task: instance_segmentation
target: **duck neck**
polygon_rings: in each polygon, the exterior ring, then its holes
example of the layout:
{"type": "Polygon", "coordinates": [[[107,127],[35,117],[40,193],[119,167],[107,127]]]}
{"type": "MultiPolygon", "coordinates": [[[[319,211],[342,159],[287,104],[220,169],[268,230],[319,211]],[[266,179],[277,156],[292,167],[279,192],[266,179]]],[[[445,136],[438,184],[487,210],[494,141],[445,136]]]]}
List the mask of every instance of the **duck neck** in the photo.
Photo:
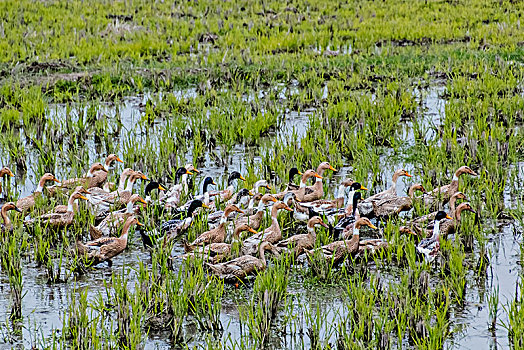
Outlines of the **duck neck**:
{"type": "Polygon", "coordinates": [[[353,204],[353,197],[354,199],[355,190],[351,190],[348,194],[347,197],[344,198],[345,200],[344,206],[347,207],[353,204]]]}
{"type": "Polygon", "coordinates": [[[125,170],[120,176],[118,188],[119,191],[123,191],[125,188],[125,182],[128,176],[125,170]]]}
{"type": "Polygon", "coordinates": [[[125,190],[128,191],[132,191],[133,189],[134,184],[136,180],[136,178],[130,178],[127,184],[127,186],[125,190]]]}
{"type": "Polygon", "coordinates": [[[45,179],[40,179],[40,180],[36,189],[35,192],[41,193],[43,191],[46,181],[45,179]]]}
{"type": "Polygon", "coordinates": [[[353,229],[353,237],[359,237],[360,227],[360,225],[355,225],[353,229]]]}
{"type": "Polygon", "coordinates": [[[255,198],[254,197],[249,200],[248,209],[249,210],[253,209],[254,205],[255,198]]]}
{"type": "Polygon", "coordinates": [[[316,234],[315,227],[308,224],[307,229],[309,235],[315,238],[316,238],[316,234]]]}
{"type": "Polygon", "coordinates": [[[265,206],[265,203],[261,200],[260,199],[257,209],[257,211],[263,211],[265,206]]]}
{"type": "Polygon", "coordinates": [[[133,213],[133,209],[134,203],[131,201],[129,201],[126,206],[126,213],[130,213],[129,214],[133,213]]]}
{"type": "Polygon", "coordinates": [[[261,245],[259,249],[259,253],[260,259],[264,267],[268,266],[267,265],[266,259],[265,256],[265,246],[261,245]]]}
{"type": "Polygon", "coordinates": [[[451,217],[456,217],[456,204],[457,198],[456,196],[452,196],[449,201],[450,211],[451,217]]]}
{"type": "Polygon", "coordinates": [[[435,220],[434,227],[433,231],[432,240],[437,240],[439,238],[440,232],[440,220],[435,220]]]}
{"type": "Polygon", "coordinates": [[[415,186],[411,186],[408,190],[408,196],[412,199],[414,198],[416,190],[417,190],[417,187],[415,186]]]}
{"type": "Polygon", "coordinates": [[[71,196],[68,201],[67,212],[74,212],[74,208],[75,200],[73,197],[74,196],[71,196]]]}
{"type": "Polygon", "coordinates": [[[4,226],[8,229],[12,228],[11,227],[11,222],[8,215],[7,214],[7,209],[4,204],[4,206],[0,212],[0,214],[3,220],[4,224],[4,226]]]}
{"type": "Polygon", "coordinates": [[[461,218],[461,214],[463,210],[463,208],[459,206],[455,211],[453,216],[451,217],[455,218],[455,219],[457,223],[460,222],[461,218]]]}

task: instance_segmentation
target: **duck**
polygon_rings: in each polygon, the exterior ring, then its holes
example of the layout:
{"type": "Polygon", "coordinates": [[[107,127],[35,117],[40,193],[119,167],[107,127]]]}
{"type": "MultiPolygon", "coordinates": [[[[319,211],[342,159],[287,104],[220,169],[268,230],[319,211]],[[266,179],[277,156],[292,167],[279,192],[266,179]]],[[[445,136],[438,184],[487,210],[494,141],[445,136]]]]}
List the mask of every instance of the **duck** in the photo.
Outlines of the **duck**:
{"type": "MultiPolygon", "coordinates": [[[[67,211],[68,205],[64,205],[63,204],[59,205],[56,205],[53,211],[55,213],[66,213],[67,211]]],[[[73,192],[78,192],[84,195],[85,195],[88,199],[91,194],[90,192],[86,190],[83,186],[77,186],[74,190],[73,192]]],[[[74,201],[74,210],[77,211],[78,209],[78,201],[74,201]]]]}
{"type": "Polygon", "coordinates": [[[125,222],[120,237],[103,237],[84,243],[77,241],[76,244],[76,249],[79,255],[83,255],[89,260],[96,264],[106,261],[111,261],[111,259],[123,252],[127,246],[128,240],[128,232],[132,225],[136,225],[143,226],[136,217],[129,217],[125,222]]]}
{"type": "Polygon", "coordinates": [[[299,189],[299,185],[295,184],[294,181],[294,177],[297,175],[302,175],[302,174],[296,167],[292,167],[289,171],[288,176],[288,183],[283,191],[284,193],[287,192],[294,190],[298,190],[299,189]]]}
{"type": "Polygon", "coordinates": [[[175,184],[170,188],[162,199],[163,204],[167,208],[175,208],[179,205],[183,190],[187,186],[187,175],[193,175],[190,171],[183,167],[177,169],[175,176],[175,184]],[[186,177],[183,177],[184,174],[186,177]]]}
{"type": "Polygon", "coordinates": [[[49,173],[45,173],[41,178],[35,191],[31,195],[18,199],[16,203],[17,207],[24,212],[31,210],[34,207],[37,197],[41,196],[43,190],[47,181],[53,181],[58,183],[60,182],[53,174],[49,173]]]}
{"type": "MultiPolygon", "coordinates": [[[[175,238],[181,233],[189,228],[192,224],[194,215],[197,209],[202,208],[208,209],[208,206],[200,200],[196,199],[191,201],[186,212],[184,213],[180,213],[172,219],[162,223],[161,231],[164,235],[164,244],[165,244],[175,238]]],[[[152,240],[145,239],[144,245],[151,246],[148,242],[152,240]]]]}
{"type": "MultiPolygon", "coordinates": [[[[251,212],[253,212],[254,202],[255,200],[251,201],[251,197],[253,198],[257,197],[259,201],[262,196],[263,195],[260,193],[254,194],[249,190],[245,188],[243,188],[232,197],[227,203],[228,205],[231,204],[235,204],[240,208],[244,209],[245,208],[251,212]]],[[[250,212],[246,212],[247,215],[250,212]]]]}
{"type": "Polygon", "coordinates": [[[260,193],[253,194],[246,189],[242,189],[242,190],[246,190],[248,193],[248,198],[247,196],[248,201],[246,210],[245,211],[246,215],[252,215],[256,213],[258,209],[258,206],[255,207],[255,203],[259,203],[259,202],[263,195],[260,193]]]}
{"type": "Polygon", "coordinates": [[[56,213],[54,212],[46,214],[24,221],[24,225],[28,226],[32,225],[38,222],[43,226],[47,226],[53,228],[64,228],[72,224],[74,220],[75,207],[74,205],[75,201],[79,199],[88,200],[82,193],[78,192],[73,192],[69,198],[68,203],[67,211],[64,213],[56,213]]]}
{"type": "Polygon", "coordinates": [[[235,205],[230,205],[225,208],[224,213],[218,226],[215,228],[205,232],[198,236],[189,246],[193,246],[214,243],[221,243],[225,241],[226,235],[226,227],[227,219],[230,213],[234,212],[245,213],[235,205]]]}
{"type": "Polygon", "coordinates": [[[426,191],[422,184],[416,183],[409,187],[408,192],[408,196],[391,196],[384,199],[372,202],[373,207],[373,211],[372,215],[366,215],[369,217],[376,217],[382,219],[386,219],[399,214],[403,211],[409,211],[413,207],[413,203],[415,196],[416,191],[421,191],[422,193],[426,193],[426,191]]]}
{"type": "Polygon", "coordinates": [[[2,183],[1,179],[3,179],[5,175],[6,176],[14,177],[14,175],[10,169],[6,166],[4,166],[4,167],[0,169],[0,196],[2,193],[2,183]]]}
{"type": "MultiPolygon", "coordinates": [[[[445,237],[456,232],[456,229],[459,227],[461,219],[461,215],[463,211],[468,211],[474,213],[476,213],[469,202],[463,202],[455,209],[451,215],[447,215],[449,220],[441,220],[439,228],[440,228],[440,235],[445,237]]],[[[433,224],[432,226],[431,224],[425,227],[417,225],[414,225],[410,227],[413,231],[416,234],[424,237],[428,237],[432,236],[435,229],[433,224]]]]}
{"type": "MultiPolygon", "coordinates": [[[[407,226],[412,228],[415,232],[422,233],[422,228],[430,226],[433,222],[438,211],[434,211],[434,212],[421,216],[407,223],[407,226]]],[[[467,201],[466,195],[462,192],[457,192],[453,195],[452,195],[449,201],[449,214],[451,217],[455,217],[456,205],[457,200],[461,199],[467,201]]]]}
{"type": "Polygon", "coordinates": [[[302,234],[294,235],[286,239],[279,242],[275,245],[276,250],[280,253],[284,251],[292,252],[294,256],[299,256],[304,253],[305,250],[310,250],[315,246],[316,240],[316,234],[315,227],[318,225],[328,228],[328,224],[325,224],[320,216],[314,216],[308,220],[307,227],[308,234],[302,234]]]}
{"type": "Polygon", "coordinates": [[[211,209],[213,210],[217,207],[216,206],[213,200],[212,202],[209,189],[209,186],[216,186],[216,184],[213,179],[213,178],[209,176],[204,179],[202,191],[202,195],[194,197],[196,198],[194,199],[199,199],[211,209]]]}
{"type": "MultiPolygon", "coordinates": [[[[362,194],[359,192],[350,191],[350,195],[351,199],[351,203],[347,205],[342,214],[338,214],[340,219],[334,228],[334,233],[336,238],[340,237],[343,233],[346,227],[353,225],[359,218],[360,220],[360,215],[358,209],[358,204],[362,198],[362,194]]],[[[332,214],[328,213],[327,216],[329,218],[333,216],[332,214]]]]}
{"type": "Polygon", "coordinates": [[[97,163],[92,164],[88,171],[84,176],[76,178],[71,178],[58,183],[57,187],[71,189],[75,187],[80,185],[88,188],[93,187],[97,187],[102,184],[101,179],[107,179],[107,171],[104,165],[99,162],[95,162],[97,163]],[[105,172],[105,175],[100,175],[105,172]]]}
{"type": "Polygon", "coordinates": [[[250,192],[253,193],[257,193],[261,192],[258,190],[263,187],[264,188],[266,188],[269,192],[272,188],[269,185],[267,181],[262,179],[263,180],[258,180],[253,186],[253,187],[250,192]]]}
{"type": "Polygon", "coordinates": [[[249,216],[242,216],[234,222],[235,226],[249,224],[253,229],[258,230],[262,223],[265,211],[265,207],[271,202],[277,202],[276,198],[270,194],[264,194],[259,202],[257,213],[249,216]]]}
{"type": "Polygon", "coordinates": [[[306,250],[307,255],[310,260],[315,256],[317,252],[320,252],[325,260],[335,266],[341,262],[346,256],[354,255],[359,252],[360,240],[360,230],[363,226],[367,226],[373,229],[378,229],[368,218],[362,217],[355,221],[353,225],[349,226],[351,228],[344,231],[344,240],[339,241],[335,241],[314,250],[306,250]]]}
{"type": "Polygon", "coordinates": [[[265,251],[274,249],[273,248],[272,244],[268,242],[263,242],[258,246],[259,258],[257,258],[251,255],[244,255],[229,261],[217,264],[212,264],[205,261],[205,265],[210,269],[212,273],[227,281],[235,281],[239,279],[243,279],[249,275],[263,271],[268,266],[265,257],[265,251]]]}
{"type": "Polygon", "coordinates": [[[428,196],[424,199],[426,206],[432,208],[439,204],[446,204],[450,199],[452,195],[459,191],[459,177],[464,174],[468,174],[474,176],[478,176],[477,173],[467,166],[462,166],[456,170],[452,179],[451,183],[437,188],[430,192],[428,196]]]}
{"type": "Polygon", "coordinates": [[[280,201],[275,203],[272,207],[271,212],[271,218],[272,222],[270,226],[263,231],[256,234],[252,236],[245,240],[242,244],[241,250],[244,255],[251,255],[256,254],[257,248],[261,242],[265,241],[269,242],[273,244],[282,240],[282,234],[280,226],[278,220],[278,210],[286,210],[292,212],[293,210],[287,205],[283,202],[280,201]]]}
{"type": "Polygon", "coordinates": [[[238,179],[243,180],[241,181],[246,181],[246,180],[238,171],[234,171],[232,172],[231,172],[228,178],[228,187],[224,190],[212,193],[211,195],[215,196],[219,196],[220,200],[223,201],[228,201],[233,196],[234,192],[234,181],[238,179]]]}
{"type": "Polygon", "coordinates": [[[307,222],[311,216],[310,214],[313,212],[312,209],[301,205],[301,202],[293,191],[290,192],[286,193],[282,201],[284,203],[290,207],[294,207],[293,208],[292,216],[294,220],[301,222],[307,222]]]}
{"type": "Polygon", "coordinates": [[[98,194],[98,196],[91,195],[90,199],[90,203],[97,207],[99,212],[110,210],[108,209],[113,206],[118,208],[127,205],[131,198],[134,184],[139,179],[148,180],[147,176],[146,176],[140,172],[133,172],[129,177],[126,188],[122,191],[112,191],[114,192],[103,194],[105,195],[98,194]]]}
{"type": "Polygon", "coordinates": [[[441,232],[440,228],[440,224],[442,220],[447,219],[452,220],[452,218],[443,211],[439,211],[435,216],[433,233],[431,237],[421,240],[416,247],[416,252],[424,257],[425,261],[429,263],[433,261],[438,253],[440,249],[440,243],[439,241],[441,232]]]}
{"type": "Polygon", "coordinates": [[[155,190],[162,191],[166,191],[166,189],[158,182],[154,181],[150,181],[146,186],[144,191],[145,199],[144,199],[147,204],[152,203],[151,193],[155,190]]]}
{"type": "MultiPolygon", "coordinates": [[[[104,169],[95,171],[93,174],[93,177],[89,179],[89,183],[87,188],[102,188],[107,183],[108,173],[113,163],[115,162],[124,163],[116,154],[109,154],[106,158],[103,165],[104,169]]],[[[111,184],[108,184],[108,190],[111,186],[111,184]]]]}
{"type": "Polygon", "coordinates": [[[311,169],[307,169],[302,175],[300,184],[298,190],[293,190],[292,192],[296,195],[296,199],[303,201],[306,194],[307,184],[307,180],[314,177],[318,179],[322,179],[322,176],[318,174],[318,173],[311,169]]]}
{"type": "Polygon", "coordinates": [[[392,177],[392,183],[390,187],[386,190],[378,193],[365,199],[364,202],[369,203],[373,201],[379,201],[388,198],[397,196],[396,184],[397,184],[398,179],[402,176],[412,177],[412,175],[408,173],[405,169],[399,169],[394,172],[394,173],[392,177]]]}
{"type": "Polygon", "coordinates": [[[360,190],[369,190],[358,182],[349,179],[342,182],[338,189],[336,198],[333,200],[324,200],[322,199],[310,202],[308,202],[301,204],[305,207],[310,208],[319,213],[323,213],[329,211],[333,209],[338,209],[344,207],[349,199],[349,197],[353,198],[352,190],[354,194],[354,192],[360,190]],[[349,193],[345,191],[348,186],[350,190],[349,193]]]}
{"type": "Polygon", "coordinates": [[[183,173],[181,182],[183,187],[183,189],[182,187],[183,193],[188,193],[193,190],[194,186],[194,183],[193,178],[190,178],[187,176],[195,174],[199,174],[200,172],[193,164],[189,163],[184,166],[184,167],[189,173],[184,174],[183,173]]]}
{"type": "Polygon", "coordinates": [[[236,227],[233,234],[233,242],[232,244],[224,243],[212,243],[203,247],[199,246],[190,246],[186,244],[184,247],[186,254],[182,255],[181,258],[187,258],[196,254],[203,256],[209,261],[214,264],[224,260],[225,259],[230,257],[232,253],[232,247],[233,243],[237,242],[240,238],[241,233],[247,231],[256,235],[257,231],[248,225],[244,224],[236,227]],[[200,248],[202,249],[195,250],[195,248],[200,248]]]}
{"type": "Polygon", "coordinates": [[[303,197],[298,199],[304,202],[310,202],[316,200],[322,199],[324,195],[323,182],[323,175],[325,170],[331,170],[336,172],[336,169],[327,162],[322,162],[317,168],[316,174],[320,176],[315,176],[316,178],[315,182],[313,186],[306,187],[306,189],[303,197]]]}
{"type": "Polygon", "coordinates": [[[16,212],[22,213],[22,210],[18,208],[14,202],[6,202],[8,203],[4,203],[0,210],[0,215],[3,221],[3,222],[0,226],[0,232],[11,232],[13,228],[12,225],[11,221],[8,215],[8,211],[13,210],[18,211],[16,212]]]}
{"type": "Polygon", "coordinates": [[[93,241],[103,236],[109,236],[114,233],[118,231],[122,224],[126,222],[127,218],[137,214],[137,210],[133,206],[138,202],[147,205],[147,202],[141,197],[137,194],[133,194],[130,199],[127,205],[126,209],[118,211],[113,212],[108,215],[96,226],[90,225],[89,230],[90,236],[93,241]]]}

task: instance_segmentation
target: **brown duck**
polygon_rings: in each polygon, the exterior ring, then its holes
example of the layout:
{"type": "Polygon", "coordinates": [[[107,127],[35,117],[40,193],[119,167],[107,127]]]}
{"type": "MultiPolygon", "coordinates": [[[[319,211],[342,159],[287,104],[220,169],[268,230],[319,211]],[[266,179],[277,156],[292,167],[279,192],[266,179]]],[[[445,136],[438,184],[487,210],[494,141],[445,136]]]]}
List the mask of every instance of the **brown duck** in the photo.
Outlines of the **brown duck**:
{"type": "Polygon", "coordinates": [[[336,241],[312,251],[306,251],[309,259],[313,258],[315,256],[315,252],[320,251],[324,259],[329,263],[335,265],[339,263],[347,256],[358,254],[360,243],[360,238],[359,231],[363,226],[367,226],[373,229],[377,229],[377,227],[372,224],[368,218],[359,218],[351,227],[351,229],[346,230],[345,235],[344,234],[345,240],[340,241],[336,241]]]}
{"type": "Polygon", "coordinates": [[[204,263],[214,274],[227,281],[233,281],[244,278],[249,275],[255,273],[265,270],[267,263],[265,257],[265,251],[273,249],[273,246],[268,242],[262,242],[258,248],[259,256],[261,258],[257,258],[251,255],[244,255],[230,261],[217,264],[204,263]]]}
{"type": "MultiPolygon", "coordinates": [[[[187,254],[182,255],[181,258],[186,258],[192,256],[196,254],[204,256],[206,259],[212,263],[217,263],[231,257],[232,249],[232,244],[224,243],[212,243],[205,246],[200,249],[196,250],[197,246],[190,246],[185,244],[184,248],[187,254]]],[[[255,234],[258,232],[248,225],[244,224],[236,227],[233,236],[233,242],[237,242],[240,238],[241,232],[247,231],[255,234]]]]}
{"type": "Polygon", "coordinates": [[[41,196],[43,190],[47,181],[52,181],[59,182],[54,175],[50,173],[45,173],[41,178],[39,182],[36,190],[30,195],[26,197],[20,199],[16,202],[16,206],[24,212],[29,210],[33,208],[35,204],[36,197],[41,196]]]}
{"type": "Polygon", "coordinates": [[[101,237],[106,236],[110,236],[118,231],[121,226],[126,222],[129,217],[134,216],[137,212],[134,208],[135,203],[139,202],[147,206],[147,202],[141,197],[137,194],[133,194],[130,199],[125,210],[118,211],[112,212],[107,216],[96,226],[90,225],[89,230],[90,236],[93,241],[101,237]]]}
{"type": "Polygon", "coordinates": [[[82,194],[78,192],[73,192],[68,201],[68,207],[66,213],[50,213],[42,215],[33,219],[27,220],[23,223],[26,225],[31,225],[37,222],[41,223],[42,226],[46,226],[54,228],[63,228],[68,226],[72,224],[74,219],[74,202],[79,199],[87,200],[87,198],[82,194]]]}
{"type": "MultiPolygon", "coordinates": [[[[99,176],[99,171],[105,172],[107,173],[107,171],[102,163],[96,161],[90,168],[85,176],[74,178],[72,178],[62,181],[58,186],[71,189],[77,186],[83,186],[88,188],[90,187],[94,187],[93,185],[98,183],[99,179],[94,177],[96,173],[99,176]]],[[[107,174],[105,175],[107,179],[107,174]]]]}
{"type": "Polygon", "coordinates": [[[244,212],[235,205],[230,205],[225,208],[224,213],[220,221],[219,225],[215,228],[211,230],[207,231],[203,233],[192,242],[189,246],[193,246],[206,244],[217,243],[223,243],[225,239],[226,235],[226,225],[229,214],[236,212],[242,213],[244,212]]]}
{"type": "Polygon", "coordinates": [[[77,241],[76,246],[77,251],[80,255],[84,255],[89,260],[96,264],[105,261],[109,260],[123,252],[127,246],[129,229],[135,224],[143,226],[136,217],[128,217],[123,227],[121,237],[102,237],[98,239],[84,243],[77,241]]]}
{"type": "Polygon", "coordinates": [[[245,216],[241,217],[235,221],[235,226],[239,226],[247,224],[251,226],[253,229],[258,230],[262,223],[265,211],[265,206],[270,202],[278,202],[271,194],[264,194],[259,202],[258,211],[254,214],[249,216],[245,216]]]}
{"type": "Polygon", "coordinates": [[[317,177],[314,185],[312,186],[306,187],[306,189],[303,197],[299,199],[305,202],[309,202],[317,200],[322,199],[324,195],[323,184],[323,175],[325,170],[329,170],[336,171],[336,169],[331,166],[328,162],[322,162],[318,167],[316,172],[319,176],[317,177]]]}
{"type": "Polygon", "coordinates": [[[262,232],[256,234],[250,237],[243,242],[241,250],[244,255],[252,255],[256,254],[257,248],[261,242],[266,241],[272,243],[279,242],[282,238],[282,234],[280,226],[278,220],[278,211],[282,209],[289,211],[294,211],[285,204],[286,203],[280,202],[276,202],[273,206],[271,210],[271,214],[272,224],[262,232]]]}
{"type": "Polygon", "coordinates": [[[323,221],[320,216],[315,216],[308,220],[307,227],[308,234],[300,234],[292,236],[287,239],[280,241],[275,247],[279,253],[283,251],[288,251],[292,252],[295,256],[299,256],[306,250],[312,249],[315,245],[316,241],[316,235],[315,226],[319,225],[328,228],[328,226],[323,221]]]}
{"type": "Polygon", "coordinates": [[[4,204],[1,208],[0,213],[1,219],[2,217],[3,222],[0,226],[0,232],[4,232],[11,231],[12,229],[12,224],[10,219],[8,215],[8,211],[13,210],[14,210],[21,213],[22,212],[13,202],[9,202],[4,204]]]}
{"type": "Polygon", "coordinates": [[[462,166],[455,172],[450,184],[439,187],[430,192],[429,195],[425,199],[425,203],[427,207],[433,207],[439,203],[446,204],[450,199],[452,195],[459,191],[459,177],[464,174],[469,174],[473,176],[477,176],[479,175],[467,166],[462,166]]]}
{"type": "Polygon", "coordinates": [[[415,195],[416,191],[420,191],[423,193],[427,193],[422,185],[418,183],[412,185],[408,190],[408,196],[404,197],[396,196],[396,195],[377,201],[372,202],[374,209],[374,216],[380,218],[385,219],[399,214],[403,211],[409,211],[413,206],[413,200],[415,199],[415,195]]]}
{"type": "Polygon", "coordinates": [[[318,173],[311,169],[307,169],[302,175],[300,185],[298,190],[291,191],[296,195],[296,199],[302,202],[306,194],[307,186],[307,180],[310,178],[314,177],[318,179],[322,179],[322,176],[318,174],[318,173]]]}

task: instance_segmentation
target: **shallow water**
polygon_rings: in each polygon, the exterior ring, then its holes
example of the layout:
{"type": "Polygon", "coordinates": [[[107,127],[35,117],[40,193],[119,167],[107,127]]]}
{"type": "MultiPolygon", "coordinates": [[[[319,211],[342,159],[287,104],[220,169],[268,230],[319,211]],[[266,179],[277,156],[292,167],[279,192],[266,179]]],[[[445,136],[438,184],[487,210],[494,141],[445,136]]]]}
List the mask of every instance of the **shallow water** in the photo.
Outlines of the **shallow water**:
{"type": "MultiPolygon", "coordinates": [[[[506,224],[490,236],[488,247],[491,263],[485,280],[478,284],[469,283],[464,308],[452,310],[452,325],[463,329],[446,342],[447,347],[464,349],[493,348],[509,348],[506,330],[499,325],[494,335],[488,329],[488,311],[486,294],[496,286],[500,288],[500,311],[507,300],[514,297],[519,268],[521,235],[514,236],[514,230],[523,230],[515,224],[506,224]]],[[[149,253],[144,250],[137,233],[130,238],[130,247],[115,260],[112,268],[102,267],[78,279],[75,286],[72,282],[53,284],[47,284],[45,269],[36,267],[31,258],[23,259],[23,283],[26,293],[23,299],[23,332],[16,342],[26,348],[38,344],[42,338],[49,338],[52,333],[61,329],[63,314],[67,306],[67,297],[71,290],[88,288],[90,300],[104,291],[104,283],[111,275],[111,271],[121,271],[124,266],[132,270],[138,268],[138,261],[149,262],[149,253]]],[[[309,321],[303,312],[318,306],[327,320],[326,324],[336,324],[344,312],[345,305],[339,289],[333,288],[326,291],[304,288],[296,275],[290,283],[288,299],[299,316],[288,325],[288,333],[307,329],[309,321]]],[[[301,139],[306,135],[309,118],[315,118],[314,109],[301,112],[284,111],[280,128],[263,139],[260,146],[255,149],[261,154],[276,142],[288,142],[301,139]]],[[[132,135],[140,132],[138,123],[142,116],[139,105],[146,102],[149,96],[125,99],[120,105],[100,104],[98,112],[121,120],[124,129],[132,135]]],[[[438,126],[445,116],[445,102],[441,97],[444,87],[436,86],[419,95],[423,100],[424,116],[423,125],[429,132],[426,137],[434,137],[432,127],[438,126]]],[[[236,303],[226,296],[222,302],[221,320],[224,327],[224,339],[228,333],[234,340],[241,337],[240,322],[236,303]]],[[[310,347],[309,337],[272,334],[271,346],[275,349],[306,349],[310,347]]],[[[253,147],[236,145],[229,154],[228,169],[246,170],[246,152],[253,151],[253,147]]],[[[5,274],[0,274],[0,321],[8,319],[10,307],[10,287],[5,274]]],[[[393,171],[401,166],[410,171],[415,170],[408,164],[396,164],[386,153],[383,157],[383,188],[374,189],[379,191],[388,187],[393,171]]],[[[167,334],[160,333],[149,336],[145,349],[166,349],[171,348],[167,334]]],[[[56,121],[85,111],[88,105],[68,114],[66,105],[54,105],[49,109],[48,117],[56,121]]],[[[217,177],[224,176],[224,167],[218,165],[207,155],[201,168],[202,174],[217,177]]],[[[29,165],[25,182],[17,178],[17,192],[25,196],[34,189],[35,177],[29,165]]],[[[330,196],[340,181],[351,173],[350,161],[346,161],[329,182],[330,196]]],[[[515,189],[508,187],[505,193],[505,203],[508,208],[519,203],[515,196],[515,189]]],[[[90,162],[101,158],[94,143],[88,141],[87,146],[90,162]]],[[[333,344],[336,336],[331,330],[324,327],[319,337],[333,344]]],[[[520,178],[524,178],[524,164],[516,164],[511,170],[518,172],[520,178]]],[[[406,121],[407,141],[413,140],[412,124],[406,121]]],[[[401,180],[398,184],[398,193],[405,193],[409,182],[401,180]]],[[[387,273],[390,283],[396,282],[401,271],[387,273]]],[[[197,91],[191,90],[186,92],[180,92],[178,96],[191,98],[197,91]]],[[[486,230],[498,223],[483,222],[486,230]]],[[[188,335],[195,332],[189,323],[186,330],[188,335]]],[[[255,164],[261,162],[260,155],[253,158],[255,164]]],[[[203,345],[198,339],[192,345],[203,345]]],[[[132,273],[129,285],[134,286],[132,273]]],[[[0,154],[0,159],[6,159],[6,154],[0,154]]],[[[371,273],[382,273],[373,268],[371,273]]],[[[186,159],[191,162],[191,154],[186,159]]],[[[500,321],[507,321],[501,316],[500,321]]]]}

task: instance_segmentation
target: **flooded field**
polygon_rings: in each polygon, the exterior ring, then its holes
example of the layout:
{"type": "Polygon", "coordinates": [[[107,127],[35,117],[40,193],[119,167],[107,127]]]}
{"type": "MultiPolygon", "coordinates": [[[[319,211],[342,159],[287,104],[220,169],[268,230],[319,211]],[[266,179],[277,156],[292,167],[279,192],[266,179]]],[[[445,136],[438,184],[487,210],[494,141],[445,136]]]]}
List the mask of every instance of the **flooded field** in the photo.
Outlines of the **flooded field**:
{"type": "MultiPolygon", "coordinates": [[[[246,1],[176,3],[135,1],[71,2],[25,0],[1,3],[0,52],[0,167],[8,166],[15,175],[2,177],[1,205],[33,194],[43,173],[52,172],[59,182],[85,174],[91,165],[113,153],[123,160],[109,166],[107,181],[116,183],[126,167],[146,175],[135,182],[133,191],[152,201],[134,214],[144,228],[131,227],[126,248],[109,262],[91,264],[73,248],[90,239],[90,229],[98,214],[91,203],[81,202],[69,226],[59,231],[33,219],[67,202],[71,191],[63,191],[53,182],[24,214],[8,211],[14,229],[0,231],[0,348],[165,349],[186,348],[209,349],[523,349],[524,338],[524,295],[522,291],[524,143],[523,34],[519,29],[524,5],[513,2],[488,4],[475,0],[462,3],[429,1],[419,3],[358,1],[309,3],[301,1],[251,3],[246,1]],[[340,183],[350,178],[369,189],[361,192],[364,199],[389,188],[397,168],[413,175],[399,178],[395,195],[405,196],[410,186],[419,182],[428,192],[451,182],[456,170],[465,164],[478,176],[461,175],[459,188],[475,213],[463,213],[455,231],[438,239],[438,254],[430,263],[415,252],[423,235],[401,229],[411,220],[432,211],[414,199],[413,208],[396,215],[370,218],[373,229],[361,229],[360,240],[381,239],[388,247],[373,254],[347,255],[339,265],[331,264],[313,249],[297,257],[283,249],[277,254],[266,254],[268,267],[248,278],[230,283],[214,275],[202,258],[181,259],[189,243],[211,227],[212,209],[199,209],[186,231],[167,243],[146,247],[140,233],[152,234],[175,215],[163,209],[160,191],[145,193],[146,185],[157,181],[168,190],[177,183],[176,169],[191,163],[197,169],[187,192],[182,192],[180,205],[201,194],[206,176],[214,179],[213,191],[227,189],[229,175],[236,170],[246,179],[234,182],[234,192],[252,188],[258,180],[266,180],[270,189],[261,192],[277,194],[287,185],[290,168],[313,169],[325,161],[337,170],[323,173],[323,199],[335,199],[340,183]]],[[[291,213],[280,212],[278,220],[284,238],[309,232],[291,213]]],[[[339,239],[332,227],[317,227],[313,248],[319,248],[339,239]]],[[[258,232],[271,226],[272,220],[268,209],[258,232]]],[[[228,228],[225,240],[233,249],[232,228],[228,228]]],[[[216,199],[216,210],[224,210],[225,202],[216,199]]],[[[452,212],[448,203],[434,208],[452,212]]]]}

